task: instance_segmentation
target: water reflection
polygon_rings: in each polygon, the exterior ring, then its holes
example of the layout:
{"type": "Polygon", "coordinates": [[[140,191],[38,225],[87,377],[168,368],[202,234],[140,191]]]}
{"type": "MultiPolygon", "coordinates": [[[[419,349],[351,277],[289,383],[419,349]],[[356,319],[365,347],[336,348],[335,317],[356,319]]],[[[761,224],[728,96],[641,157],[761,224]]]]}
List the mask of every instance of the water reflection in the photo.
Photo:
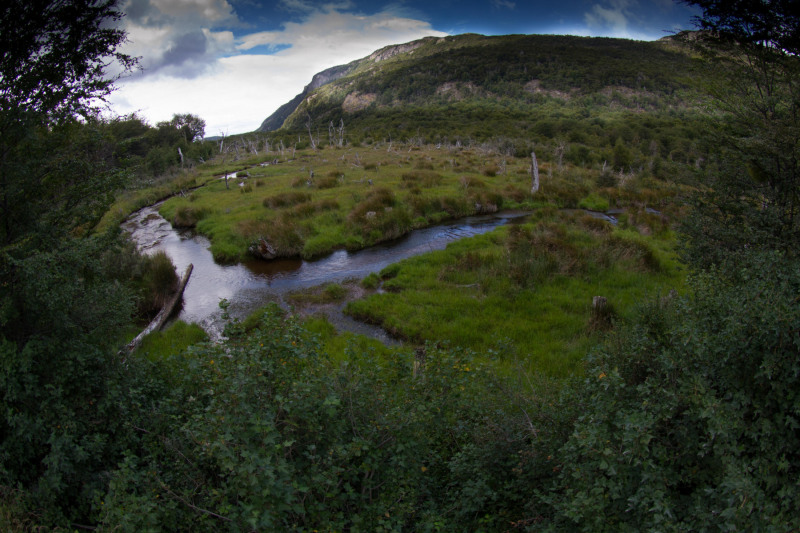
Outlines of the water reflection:
{"type": "MultiPolygon", "coordinates": [[[[430,251],[442,249],[455,240],[488,232],[497,227],[525,216],[524,212],[470,217],[451,223],[414,231],[405,237],[356,252],[338,250],[326,257],[316,260],[283,259],[271,261],[250,260],[242,264],[222,265],[215,263],[209,250],[210,243],[205,237],[173,229],[169,223],[158,214],[158,205],[139,210],[122,225],[142,252],[150,253],[163,249],[171,259],[181,274],[191,262],[195,267],[185,291],[183,306],[179,318],[185,321],[198,323],[213,337],[220,337],[223,326],[219,301],[224,298],[230,302],[229,314],[241,319],[269,302],[274,301],[283,304],[283,297],[287,292],[327,283],[362,278],[402,259],[430,251]]],[[[340,328],[385,338],[385,331],[362,324],[357,326],[350,319],[335,317],[331,320],[340,328]]]]}

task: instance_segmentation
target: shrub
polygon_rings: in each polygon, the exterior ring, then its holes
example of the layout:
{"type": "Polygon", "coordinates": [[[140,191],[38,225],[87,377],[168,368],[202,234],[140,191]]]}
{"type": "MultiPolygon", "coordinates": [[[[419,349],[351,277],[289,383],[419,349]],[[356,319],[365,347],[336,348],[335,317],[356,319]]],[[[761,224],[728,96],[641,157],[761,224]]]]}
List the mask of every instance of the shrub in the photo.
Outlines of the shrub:
{"type": "Polygon", "coordinates": [[[800,527],[796,507],[800,491],[795,481],[800,470],[800,436],[793,421],[799,416],[800,360],[797,356],[797,333],[800,329],[800,308],[795,297],[800,289],[800,269],[779,254],[750,254],[741,256],[734,272],[711,271],[692,278],[693,298],[664,297],[644,304],[635,319],[589,356],[585,379],[579,389],[579,401],[586,408],[577,419],[571,437],[559,454],[559,482],[551,497],[563,528],[579,531],[716,530],[791,530],[800,527]]]}
{"type": "Polygon", "coordinates": [[[594,193],[591,194],[583,198],[579,201],[578,206],[583,209],[587,209],[593,211],[606,212],[609,208],[609,203],[606,199],[601,197],[594,193]]]}
{"type": "Polygon", "coordinates": [[[291,185],[294,188],[298,188],[302,187],[309,186],[309,179],[301,176],[302,177],[297,177],[292,180],[291,185]]]}
{"type": "Polygon", "coordinates": [[[352,350],[345,365],[332,361],[295,321],[272,306],[258,315],[249,334],[232,331],[235,342],[195,348],[191,358],[174,357],[165,362],[176,366],[179,382],[131,422],[146,429],[140,445],[109,473],[108,490],[98,497],[104,529],[147,530],[149,523],[194,531],[227,530],[281,531],[285,530],[390,531],[405,529],[411,523],[416,530],[503,530],[511,520],[524,519],[540,499],[531,496],[530,487],[546,486],[554,474],[548,458],[564,429],[563,405],[554,405],[554,396],[543,389],[536,401],[524,403],[528,416],[516,405],[522,399],[510,385],[492,376],[470,352],[426,346],[415,353],[404,350],[383,359],[372,350],[352,350]],[[536,439],[531,438],[530,425],[536,425],[536,439]]]}
{"type": "Polygon", "coordinates": [[[595,182],[598,187],[603,188],[609,188],[616,187],[618,183],[618,179],[616,174],[608,169],[599,174],[595,182]]]}

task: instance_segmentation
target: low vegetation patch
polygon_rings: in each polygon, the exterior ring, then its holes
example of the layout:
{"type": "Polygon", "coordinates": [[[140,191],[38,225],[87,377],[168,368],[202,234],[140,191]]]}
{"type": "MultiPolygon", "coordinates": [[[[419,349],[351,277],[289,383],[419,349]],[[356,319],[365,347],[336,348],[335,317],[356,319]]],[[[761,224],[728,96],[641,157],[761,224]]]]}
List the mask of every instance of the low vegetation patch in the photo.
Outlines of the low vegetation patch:
{"type": "Polygon", "coordinates": [[[264,207],[273,208],[281,208],[311,201],[311,194],[302,192],[289,191],[265,198],[263,202],[264,207]]]}
{"type": "Polygon", "coordinates": [[[537,213],[532,221],[499,229],[492,233],[452,243],[446,250],[408,259],[381,272],[384,292],[348,304],[347,312],[360,319],[380,324],[395,335],[416,343],[433,339],[476,348],[502,369],[522,360],[530,370],[561,376],[578,372],[578,362],[589,347],[599,341],[599,334],[611,325],[611,315],[598,319],[592,306],[594,296],[605,297],[609,305],[604,310],[617,316],[627,316],[639,300],[683,285],[671,238],[656,241],[629,230],[615,229],[610,222],[601,221],[608,227],[598,235],[597,227],[586,228],[584,215],[553,211],[537,213]]]}
{"type": "Polygon", "coordinates": [[[171,219],[171,223],[174,227],[181,228],[194,228],[200,220],[209,214],[210,210],[203,208],[197,208],[190,206],[181,206],[176,209],[172,218],[171,219]]]}
{"type": "Polygon", "coordinates": [[[208,336],[204,330],[198,324],[188,324],[182,321],[177,321],[172,324],[162,331],[152,333],[145,337],[141,345],[137,350],[139,354],[143,354],[151,360],[162,360],[180,353],[192,346],[199,344],[208,340],[208,336]]]}

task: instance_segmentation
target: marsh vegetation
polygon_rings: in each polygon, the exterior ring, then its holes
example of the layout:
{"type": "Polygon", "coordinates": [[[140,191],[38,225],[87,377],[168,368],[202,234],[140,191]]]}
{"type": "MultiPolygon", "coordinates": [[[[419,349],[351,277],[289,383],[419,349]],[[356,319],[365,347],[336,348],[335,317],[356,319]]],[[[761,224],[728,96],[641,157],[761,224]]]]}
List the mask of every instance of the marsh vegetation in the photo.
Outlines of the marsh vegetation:
{"type": "Polygon", "coordinates": [[[350,98],[333,83],[299,109],[309,120],[300,126],[291,116],[283,129],[209,141],[195,135],[199,123],[182,114],[153,128],[135,116],[106,120],[92,113],[92,102],[112,88],[93,65],[111,55],[131,67],[133,60],[115,52],[125,35],[108,23],[121,16],[112,0],[84,13],[53,2],[40,12],[15,2],[0,16],[0,39],[21,45],[0,61],[0,362],[0,525],[4,530],[233,531],[497,531],[790,530],[798,528],[800,287],[797,18],[786,2],[731,4],[712,0],[700,2],[710,47],[695,49],[673,41],[651,45],[604,39],[582,41],[583,56],[567,46],[574,38],[491,39],[469,36],[424,42],[415,56],[397,54],[373,72],[355,71],[348,81],[371,97],[350,98]],[[296,309],[335,304],[402,337],[400,347],[337,331],[325,317],[267,304],[243,320],[228,320],[224,342],[209,342],[198,325],[179,323],[147,340],[138,351],[121,358],[119,350],[175,286],[169,257],[142,255],[122,237],[118,224],[131,212],[161,200],[160,213],[175,225],[207,235],[215,259],[225,264],[253,257],[316,258],[340,249],[363,249],[445,220],[507,209],[531,211],[531,218],[386,267],[355,280],[328,282],[289,295],[296,309]],[[540,188],[531,194],[532,151],[539,157],[540,188]],[[326,144],[313,127],[323,119],[336,126],[326,144]],[[709,93],[714,115],[702,114],[695,96],[709,93]],[[586,210],[610,211],[617,224],[586,210]],[[68,37],[88,47],[65,47],[68,37]],[[468,53],[485,44],[485,56],[468,53]],[[341,120],[345,100],[352,114],[341,120]]]}

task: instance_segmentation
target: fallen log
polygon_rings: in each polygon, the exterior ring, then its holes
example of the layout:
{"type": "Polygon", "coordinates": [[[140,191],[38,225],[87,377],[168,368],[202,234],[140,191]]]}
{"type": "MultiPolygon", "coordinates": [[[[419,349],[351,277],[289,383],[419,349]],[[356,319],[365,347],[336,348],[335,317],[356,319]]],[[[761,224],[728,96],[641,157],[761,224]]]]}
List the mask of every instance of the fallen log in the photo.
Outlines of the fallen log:
{"type": "Polygon", "coordinates": [[[138,335],[120,351],[120,355],[131,353],[140,346],[144,338],[149,334],[162,328],[168,319],[173,314],[176,307],[180,301],[194,266],[189,264],[180,282],[178,289],[171,299],[161,310],[145,329],[138,335]]]}

